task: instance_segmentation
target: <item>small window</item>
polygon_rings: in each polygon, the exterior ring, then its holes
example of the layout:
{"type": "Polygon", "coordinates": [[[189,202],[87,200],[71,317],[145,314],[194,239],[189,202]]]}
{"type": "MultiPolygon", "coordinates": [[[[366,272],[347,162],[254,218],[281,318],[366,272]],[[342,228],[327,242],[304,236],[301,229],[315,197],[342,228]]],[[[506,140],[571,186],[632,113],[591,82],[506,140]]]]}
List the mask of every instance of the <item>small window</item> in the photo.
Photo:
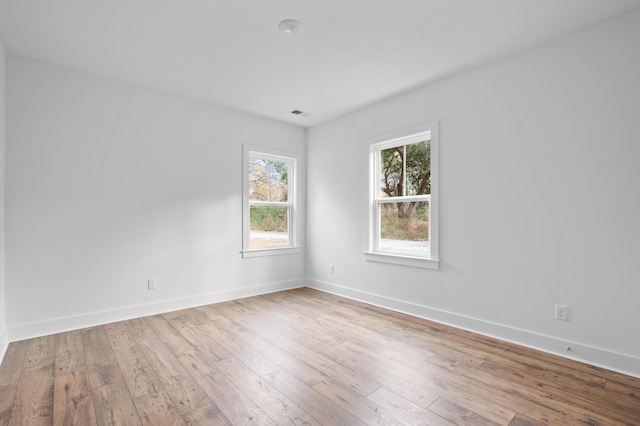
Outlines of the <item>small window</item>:
{"type": "Polygon", "coordinates": [[[255,147],[244,145],[244,186],[243,219],[243,257],[249,257],[297,252],[296,235],[296,221],[295,186],[297,159],[295,154],[285,153],[264,148],[255,147]]]}
{"type": "Polygon", "coordinates": [[[433,268],[437,268],[438,263],[437,230],[437,122],[407,132],[403,136],[389,137],[372,144],[370,149],[371,165],[370,227],[369,250],[366,254],[367,260],[433,268]]]}

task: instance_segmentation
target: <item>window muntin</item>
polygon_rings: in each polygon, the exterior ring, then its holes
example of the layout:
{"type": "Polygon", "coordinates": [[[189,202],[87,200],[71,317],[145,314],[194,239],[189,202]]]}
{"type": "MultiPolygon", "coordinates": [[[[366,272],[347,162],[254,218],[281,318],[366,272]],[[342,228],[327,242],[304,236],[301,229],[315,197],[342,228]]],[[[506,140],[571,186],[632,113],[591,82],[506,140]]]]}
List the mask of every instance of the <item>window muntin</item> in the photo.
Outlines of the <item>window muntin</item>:
{"type": "Polygon", "coordinates": [[[297,159],[293,154],[251,146],[245,146],[244,151],[245,164],[244,169],[243,252],[243,257],[250,257],[260,255],[284,253],[288,249],[296,247],[295,218],[295,178],[297,159]]]}
{"type": "Polygon", "coordinates": [[[393,258],[408,258],[427,261],[437,261],[437,161],[437,123],[432,123],[405,133],[383,139],[371,145],[371,204],[369,250],[366,255],[368,260],[407,264],[418,266],[413,259],[411,263],[394,261],[393,258]]]}

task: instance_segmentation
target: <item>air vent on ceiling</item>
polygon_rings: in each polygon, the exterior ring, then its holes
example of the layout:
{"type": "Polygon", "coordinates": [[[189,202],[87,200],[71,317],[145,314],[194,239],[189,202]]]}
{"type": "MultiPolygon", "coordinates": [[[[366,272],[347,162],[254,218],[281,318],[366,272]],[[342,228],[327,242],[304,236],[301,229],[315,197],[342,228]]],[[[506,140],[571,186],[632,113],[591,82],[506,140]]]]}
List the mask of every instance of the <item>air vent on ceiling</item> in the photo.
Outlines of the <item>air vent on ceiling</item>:
{"type": "Polygon", "coordinates": [[[297,115],[304,117],[308,117],[312,115],[312,113],[295,109],[289,112],[292,114],[297,115]]]}

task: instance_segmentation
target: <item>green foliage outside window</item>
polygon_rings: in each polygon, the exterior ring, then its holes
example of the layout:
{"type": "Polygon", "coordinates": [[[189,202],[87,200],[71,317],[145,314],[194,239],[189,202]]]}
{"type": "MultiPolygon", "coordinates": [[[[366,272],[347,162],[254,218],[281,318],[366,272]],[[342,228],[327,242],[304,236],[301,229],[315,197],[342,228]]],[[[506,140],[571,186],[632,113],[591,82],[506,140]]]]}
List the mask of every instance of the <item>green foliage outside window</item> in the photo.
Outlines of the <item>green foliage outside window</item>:
{"type": "MultiPolygon", "coordinates": [[[[431,163],[430,158],[431,144],[429,140],[416,143],[394,147],[380,151],[380,189],[382,197],[400,197],[431,194],[431,163]]],[[[382,203],[380,214],[381,232],[381,238],[388,239],[414,241],[428,241],[428,203],[419,201],[407,202],[382,203]]]]}
{"type": "Polygon", "coordinates": [[[397,203],[389,203],[381,205],[380,216],[380,237],[383,239],[388,239],[410,241],[429,241],[428,228],[428,224],[429,220],[427,202],[416,202],[411,216],[405,217],[398,214],[397,203]]]}
{"type": "Polygon", "coordinates": [[[255,231],[272,232],[288,232],[288,207],[284,206],[250,206],[250,229],[255,231]]]}

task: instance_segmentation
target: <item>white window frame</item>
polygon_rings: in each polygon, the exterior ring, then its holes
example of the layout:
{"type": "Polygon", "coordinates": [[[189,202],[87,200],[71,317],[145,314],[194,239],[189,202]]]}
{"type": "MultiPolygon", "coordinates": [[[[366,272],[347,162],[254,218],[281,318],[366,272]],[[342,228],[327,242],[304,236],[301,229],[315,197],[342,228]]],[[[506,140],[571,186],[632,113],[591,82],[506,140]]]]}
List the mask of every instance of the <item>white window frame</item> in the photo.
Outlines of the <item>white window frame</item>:
{"type": "Polygon", "coordinates": [[[243,258],[300,253],[300,249],[298,241],[298,226],[299,222],[297,205],[298,193],[297,177],[298,173],[299,154],[270,148],[244,144],[243,149],[243,219],[242,248],[241,253],[243,258]],[[258,202],[249,200],[249,160],[252,156],[270,160],[290,162],[290,169],[288,173],[288,202],[258,202]],[[288,206],[289,210],[288,219],[289,243],[285,245],[272,247],[250,248],[250,209],[251,205],[277,205],[288,206]]]}
{"type": "Polygon", "coordinates": [[[438,166],[439,122],[434,122],[372,138],[369,145],[370,169],[369,184],[370,188],[369,205],[369,225],[368,248],[364,253],[366,261],[380,262],[432,269],[439,269],[438,196],[438,166]],[[429,201],[429,236],[430,250],[429,254],[424,256],[384,250],[380,249],[380,230],[379,207],[382,203],[381,199],[387,202],[391,200],[380,197],[380,168],[379,159],[381,150],[423,141],[427,136],[430,140],[431,182],[431,195],[397,197],[407,201],[429,201]]]}

